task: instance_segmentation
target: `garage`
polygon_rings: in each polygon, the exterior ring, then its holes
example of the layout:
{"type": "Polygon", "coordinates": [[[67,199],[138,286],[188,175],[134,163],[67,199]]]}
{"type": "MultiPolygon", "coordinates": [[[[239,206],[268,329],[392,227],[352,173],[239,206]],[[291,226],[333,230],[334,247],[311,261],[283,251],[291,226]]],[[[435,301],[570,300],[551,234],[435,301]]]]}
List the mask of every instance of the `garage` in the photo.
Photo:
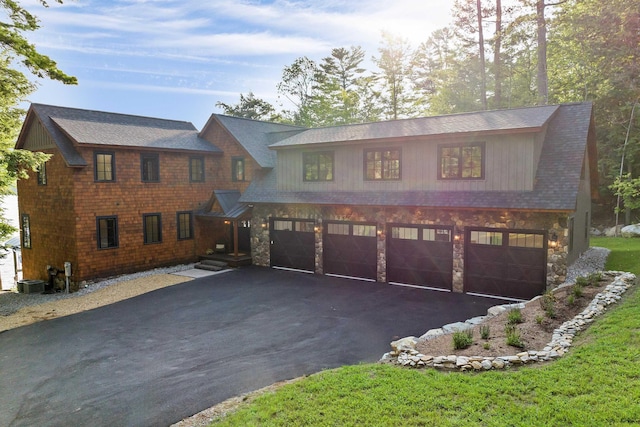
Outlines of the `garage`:
{"type": "Polygon", "coordinates": [[[470,228],[465,231],[464,289],[466,293],[481,295],[496,296],[509,299],[523,300],[532,298],[543,293],[546,285],[546,263],[547,241],[545,232],[537,230],[508,230],[485,228],[470,228]]]}
{"type": "Polygon", "coordinates": [[[453,275],[453,228],[444,226],[405,224],[387,224],[387,249],[386,253],[387,267],[387,279],[389,283],[415,286],[439,290],[451,291],[453,275]]]}
{"type": "Polygon", "coordinates": [[[376,223],[352,222],[326,221],[323,230],[323,258],[324,274],[331,275],[356,278],[375,281],[377,277],[377,227],[376,223]]]}
{"type": "Polygon", "coordinates": [[[313,273],[315,269],[315,221],[307,219],[270,218],[270,263],[272,267],[304,271],[313,273]]]}

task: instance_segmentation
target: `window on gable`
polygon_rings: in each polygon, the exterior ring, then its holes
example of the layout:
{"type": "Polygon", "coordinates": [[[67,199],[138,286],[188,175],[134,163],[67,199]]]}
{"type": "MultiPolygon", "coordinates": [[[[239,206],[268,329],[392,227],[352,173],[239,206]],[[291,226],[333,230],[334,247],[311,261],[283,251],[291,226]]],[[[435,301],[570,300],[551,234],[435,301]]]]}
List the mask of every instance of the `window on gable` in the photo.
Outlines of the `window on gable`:
{"type": "Polygon", "coordinates": [[[94,152],[94,177],[95,181],[104,182],[115,181],[115,154],[111,152],[94,152]]]}
{"type": "Polygon", "coordinates": [[[21,218],[22,240],[22,248],[31,249],[31,241],[30,222],[30,218],[28,214],[22,214],[21,218]]]}
{"type": "Polygon", "coordinates": [[[141,154],[141,177],[143,182],[159,182],[159,158],[158,154],[141,154]]]}
{"type": "Polygon", "coordinates": [[[158,243],[162,241],[161,224],[161,216],[158,212],[153,214],[143,214],[144,239],[144,243],[147,244],[158,243]]]}
{"type": "Polygon", "coordinates": [[[37,181],[38,185],[47,185],[46,163],[42,163],[38,168],[37,173],[37,181]]]}
{"type": "Polygon", "coordinates": [[[177,236],[178,240],[184,240],[193,238],[193,216],[192,212],[177,212],[177,236]]]}
{"type": "Polygon", "coordinates": [[[334,152],[310,152],[308,153],[303,153],[303,181],[332,181],[334,178],[334,152]]]}
{"type": "Polygon", "coordinates": [[[189,161],[190,179],[191,182],[205,182],[205,177],[204,158],[202,157],[190,157],[189,161]]]}
{"type": "Polygon", "coordinates": [[[98,249],[118,248],[118,234],[117,217],[113,216],[98,217],[96,220],[97,224],[97,235],[98,249]]]}
{"type": "Polygon", "coordinates": [[[365,167],[365,180],[401,180],[401,149],[390,149],[386,150],[382,150],[365,150],[364,155],[365,167]]]}
{"type": "Polygon", "coordinates": [[[444,145],[438,146],[439,172],[438,179],[484,179],[484,143],[475,143],[473,144],[444,145]]]}
{"type": "Polygon", "coordinates": [[[242,157],[232,157],[232,181],[245,181],[245,159],[242,157]]]}

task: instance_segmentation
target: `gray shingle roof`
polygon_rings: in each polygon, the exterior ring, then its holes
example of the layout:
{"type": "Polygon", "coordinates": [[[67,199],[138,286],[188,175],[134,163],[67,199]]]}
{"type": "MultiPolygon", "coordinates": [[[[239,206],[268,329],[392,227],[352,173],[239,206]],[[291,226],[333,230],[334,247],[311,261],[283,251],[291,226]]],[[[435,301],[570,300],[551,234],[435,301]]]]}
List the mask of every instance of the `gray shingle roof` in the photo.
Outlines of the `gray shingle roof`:
{"type": "Polygon", "coordinates": [[[535,131],[541,128],[557,110],[559,106],[538,107],[468,113],[361,124],[311,129],[283,139],[271,145],[272,148],[283,148],[301,145],[350,142],[405,137],[433,136],[451,134],[504,132],[509,131],[535,131]]]}
{"type": "Polygon", "coordinates": [[[268,148],[268,146],[290,135],[304,131],[305,128],[289,125],[277,123],[259,121],[217,114],[213,114],[211,118],[218,121],[245,149],[260,166],[264,168],[271,168],[275,166],[276,158],[276,153],[268,148]]]}
{"type": "MultiPolygon", "coordinates": [[[[525,109],[534,117],[543,117],[550,111],[556,111],[549,123],[536,176],[536,182],[533,191],[512,192],[490,191],[441,191],[423,192],[419,191],[391,192],[378,191],[348,192],[281,192],[277,190],[276,170],[264,171],[262,175],[255,178],[239,201],[246,203],[268,203],[389,206],[437,207],[492,209],[504,209],[571,211],[575,210],[580,181],[580,176],[588,141],[595,143],[594,136],[589,134],[592,117],[592,105],[587,103],[546,107],[540,107],[525,109]]],[[[493,112],[477,113],[486,121],[493,112]]],[[[472,122],[474,113],[465,114],[472,122]]],[[[500,112],[500,122],[504,115],[500,112]]]]}
{"type": "Polygon", "coordinates": [[[162,150],[181,150],[217,153],[221,152],[217,147],[205,140],[198,137],[198,131],[191,123],[187,122],[88,110],[63,107],[40,104],[32,104],[30,111],[36,114],[56,143],[65,159],[70,166],[83,166],[87,164],[78,153],[74,146],[76,144],[84,144],[157,149],[162,150]]]}
{"type": "Polygon", "coordinates": [[[197,216],[202,217],[210,217],[220,219],[237,219],[246,213],[250,208],[246,205],[239,202],[240,196],[240,192],[236,190],[214,190],[211,198],[203,210],[203,211],[197,213],[197,216]],[[213,212],[211,210],[216,200],[221,209],[221,212],[213,212]]]}

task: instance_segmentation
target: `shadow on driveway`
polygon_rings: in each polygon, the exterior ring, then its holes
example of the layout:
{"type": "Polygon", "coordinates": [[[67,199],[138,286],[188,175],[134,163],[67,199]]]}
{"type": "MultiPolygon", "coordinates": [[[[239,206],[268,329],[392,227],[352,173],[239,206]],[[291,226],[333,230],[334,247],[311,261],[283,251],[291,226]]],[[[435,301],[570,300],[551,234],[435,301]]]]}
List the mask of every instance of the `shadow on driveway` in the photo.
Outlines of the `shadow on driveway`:
{"type": "Polygon", "coordinates": [[[173,423],[231,397],[284,380],[344,365],[376,361],[390,349],[389,341],[409,335],[419,336],[430,329],[486,313],[487,308],[502,302],[485,298],[254,267],[247,267],[228,273],[199,279],[159,290],[101,308],[0,333],[0,426],[65,425],[94,425],[161,426],[173,423]]]}

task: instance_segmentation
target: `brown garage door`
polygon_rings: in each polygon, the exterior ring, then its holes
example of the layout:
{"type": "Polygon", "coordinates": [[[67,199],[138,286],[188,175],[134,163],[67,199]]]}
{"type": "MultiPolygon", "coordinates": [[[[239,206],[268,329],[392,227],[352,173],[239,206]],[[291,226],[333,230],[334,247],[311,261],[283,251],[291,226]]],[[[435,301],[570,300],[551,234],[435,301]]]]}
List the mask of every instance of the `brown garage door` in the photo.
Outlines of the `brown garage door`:
{"type": "Polygon", "coordinates": [[[314,231],[315,221],[306,219],[270,218],[270,263],[272,267],[283,268],[313,272],[315,269],[315,235],[314,231]]]}
{"type": "Polygon", "coordinates": [[[376,281],[377,275],[377,225],[370,223],[326,221],[323,230],[323,266],[325,274],[358,278],[376,281]]]}
{"type": "Polygon", "coordinates": [[[387,249],[386,253],[387,267],[387,278],[390,283],[410,285],[451,291],[452,287],[453,261],[453,250],[452,227],[408,224],[388,224],[387,229],[387,249]]]}
{"type": "Polygon", "coordinates": [[[515,299],[530,299],[544,292],[546,285],[546,264],[547,240],[545,231],[535,230],[508,230],[485,228],[475,228],[465,230],[464,290],[468,293],[496,296],[515,299]]]}

